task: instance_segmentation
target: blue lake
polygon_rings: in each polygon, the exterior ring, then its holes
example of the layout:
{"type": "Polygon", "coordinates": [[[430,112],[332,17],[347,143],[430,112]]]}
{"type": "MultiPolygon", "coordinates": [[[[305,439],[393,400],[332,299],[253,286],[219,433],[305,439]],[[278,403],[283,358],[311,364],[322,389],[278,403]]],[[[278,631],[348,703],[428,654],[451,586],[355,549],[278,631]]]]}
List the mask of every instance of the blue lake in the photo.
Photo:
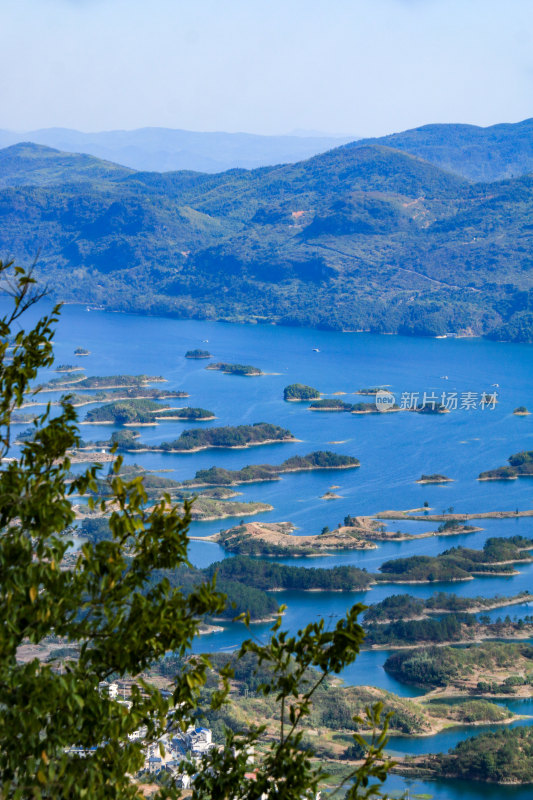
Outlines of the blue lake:
{"type": "MultiPolygon", "coordinates": [[[[289,520],[297,526],[296,535],[319,533],[324,526],[334,527],[348,514],[369,514],[388,509],[418,509],[426,502],[438,513],[451,507],[458,513],[533,508],[533,479],[482,483],[475,479],[481,471],[505,464],[510,453],[533,448],[533,417],[516,417],[512,412],[519,404],[533,408],[533,346],[504,344],[472,339],[425,339],[318,331],[270,326],[244,326],[87,311],[79,306],[64,307],[55,342],[56,362],[83,365],[87,375],[138,374],[163,375],[168,381],[163,388],[186,390],[191,396],[184,403],[213,410],[217,418],[211,425],[271,422],[290,429],[299,441],[240,450],[216,450],[190,454],[139,453],[126,455],[126,461],[151,469],[171,470],[167,476],[179,480],[193,477],[196,470],[216,465],[235,470],[248,464],[279,463],[293,455],[328,449],[360,458],[360,469],[291,474],[278,481],[239,487],[240,499],[270,503],[275,510],[254,517],[263,521],[289,520]],[[284,403],[283,387],[294,382],[307,383],[326,393],[344,392],[347,403],[368,400],[353,393],[364,386],[387,385],[399,401],[403,391],[434,394],[498,392],[496,408],[459,409],[437,416],[408,413],[361,415],[310,412],[306,403],[284,403]],[[232,376],[205,370],[205,362],[184,359],[185,350],[205,346],[217,361],[257,365],[268,375],[253,378],[232,376]],[[443,485],[417,485],[421,473],[446,473],[454,482],[443,485]],[[333,484],[341,498],[330,502],[320,498],[333,484]],[[75,346],[87,347],[92,355],[76,360],[72,354],[75,346]]],[[[393,593],[406,592],[425,598],[438,589],[468,596],[510,595],[524,589],[533,590],[533,565],[524,565],[514,577],[481,578],[462,583],[408,586],[381,585],[365,593],[278,592],[275,598],[288,606],[283,624],[292,631],[321,616],[331,624],[355,602],[376,602],[393,593]]],[[[533,535],[533,518],[479,521],[480,532],[454,537],[433,537],[400,543],[387,543],[374,550],[306,559],[284,559],[285,563],[316,567],[352,564],[374,571],[388,558],[418,554],[435,554],[454,545],[480,548],[489,536],[533,535]]],[[[484,786],[454,782],[414,782],[411,792],[427,792],[437,800],[530,799],[533,790],[484,786]]],[[[347,682],[377,685],[406,696],[417,696],[417,691],[399,684],[382,670],[386,652],[365,652],[343,676],[347,682]]],[[[393,739],[391,748],[400,752],[426,752],[444,750],[478,729],[452,729],[438,736],[421,739],[393,739]]],[[[248,635],[242,626],[227,624],[222,631],[197,639],[196,650],[229,651],[248,635]]],[[[142,440],[150,444],[176,438],[191,423],[165,422],[157,427],[141,428],[142,440]]],[[[203,567],[226,556],[218,544],[191,542],[191,561],[203,567]]],[[[389,529],[417,534],[436,529],[436,522],[390,522],[389,529]]],[[[190,534],[202,537],[240,521],[228,519],[217,522],[194,523],[190,534]]],[[[81,432],[85,440],[107,439],[114,427],[84,425],[81,432]]],[[[492,617],[533,613],[526,605],[489,612],[492,617]]],[[[255,624],[251,630],[260,638],[268,635],[268,624],[255,624]]],[[[406,787],[405,780],[393,776],[390,788],[406,787]]],[[[90,405],[78,411],[82,421],[90,405]]]]}

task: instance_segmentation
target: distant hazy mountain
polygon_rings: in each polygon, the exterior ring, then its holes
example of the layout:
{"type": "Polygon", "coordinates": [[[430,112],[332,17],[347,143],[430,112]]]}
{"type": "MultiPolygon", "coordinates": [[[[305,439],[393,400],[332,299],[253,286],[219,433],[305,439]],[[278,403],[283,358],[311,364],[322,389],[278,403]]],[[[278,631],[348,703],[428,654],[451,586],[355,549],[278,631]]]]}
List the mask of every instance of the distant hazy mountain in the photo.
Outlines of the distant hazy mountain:
{"type": "Polygon", "coordinates": [[[343,146],[298,163],[252,170],[231,170],[217,175],[192,172],[137,172],[85,155],[74,155],[31,144],[20,144],[0,152],[0,174],[5,185],[0,190],[0,254],[29,264],[40,250],[38,272],[60,299],[99,304],[111,309],[214,319],[269,321],[293,325],[433,335],[460,331],[533,342],[533,175],[489,183],[475,183],[403,151],[379,145],[343,146]]]}
{"type": "Polygon", "coordinates": [[[475,181],[488,181],[516,177],[533,171],[533,117],[518,123],[510,124],[499,124],[484,128],[471,125],[451,124],[433,124],[375,139],[361,139],[353,143],[351,147],[361,147],[371,144],[380,144],[393,148],[409,152],[437,165],[443,169],[455,172],[475,181]]]}
{"type": "Polygon", "coordinates": [[[120,130],[94,133],[84,133],[74,130],[59,128],[49,128],[22,133],[0,130],[0,148],[21,142],[31,142],[44,145],[68,152],[85,153],[135,169],[153,171],[190,170],[213,173],[235,168],[251,169],[263,166],[299,161],[353,140],[353,136],[339,137],[306,135],[264,136],[241,133],[207,133],[161,128],[145,128],[129,131],[120,130]]]}

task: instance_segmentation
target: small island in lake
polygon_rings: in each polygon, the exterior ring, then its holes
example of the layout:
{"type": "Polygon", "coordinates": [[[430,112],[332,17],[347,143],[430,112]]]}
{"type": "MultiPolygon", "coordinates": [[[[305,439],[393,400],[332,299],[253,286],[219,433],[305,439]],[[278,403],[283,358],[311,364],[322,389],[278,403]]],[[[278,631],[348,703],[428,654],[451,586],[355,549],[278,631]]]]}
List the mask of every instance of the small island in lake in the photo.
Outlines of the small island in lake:
{"type": "Polygon", "coordinates": [[[484,481],[489,480],[509,480],[521,477],[533,477],[533,450],[529,451],[524,451],[511,455],[508,459],[509,466],[505,466],[483,472],[478,476],[478,480],[484,481]]]}
{"type": "MultiPolygon", "coordinates": [[[[222,531],[209,537],[210,541],[216,542],[229,552],[249,556],[311,556],[343,550],[374,549],[375,545],[354,532],[350,533],[335,531],[327,531],[317,535],[297,536],[293,535],[294,526],[290,522],[276,523],[258,523],[252,522],[222,531]]],[[[366,572],[367,578],[365,585],[369,584],[371,579],[366,572]]],[[[357,574],[363,571],[357,569],[357,574]]],[[[349,588],[354,588],[351,582],[349,588]]]]}
{"type": "Polygon", "coordinates": [[[91,352],[87,349],[81,347],[77,347],[74,351],[74,355],[79,357],[84,356],[89,356],[91,352]]]}
{"type": "Polygon", "coordinates": [[[233,486],[251,483],[279,480],[281,474],[293,472],[330,469],[345,469],[356,468],[360,466],[359,460],[351,456],[340,455],[329,451],[316,451],[304,456],[294,456],[286,460],[277,466],[267,464],[259,465],[250,465],[238,470],[230,470],[220,467],[212,467],[208,469],[197,471],[195,477],[184,482],[185,486],[193,487],[206,485],[233,486]]]}
{"type": "Polygon", "coordinates": [[[325,398],[312,401],[309,407],[311,411],[321,411],[350,412],[352,409],[352,405],[336,398],[325,398]]]}
{"type": "MultiPolygon", "coordinates": [[[[256,423],[249,425],[214,427],[200,430],[196,429],[185,430],[178,439],[152,446],[137,441],[135,436],[128,437],[112,435],[111,442],[117,444],[120,450],[165,452],[166,453],[192,453],[207,449],[243,449],[254,446],[298,441],[291,432],[278,426],[267,423],[256,423]]],[[[163,413],[167,413],[163,408],[163,413]]]]}
{"type": "Polygon", "coordinates": [[[157,425],[159,421],[174,420],[211,420],[215,418],[213,412],[199,408],[172,408],[149,399],[136,399],[109,403],[89,411],[83,421],[87,424],[106,424],[111,423],[125,425],[157,425]]]}
{"type": "Polygon", "coordinates": [[[401,410],[398,405],[394,404],[388,408],[378,409],[375,403],[365,403],[361,402],[353,404],[342,401],[336,398],[324,398],[319,400],[312,402],[309,407],[311,411],[324,411],[345,412],[355,414],[378,414],[401,410]]]}
{"type": "Polygon", "coordinates": [[[436,484],[452,482],[454,480],[442,474],[422,474],[420,478],[415,482],[421,484],[436,484]]]}
{"type": "Polygon", "coordinates": [[[212,358],[212,354],[209,351],[200,349],[194,349],[186,352],[185,354],[185,358],[192,359],[205,359],[212,358]]]}
{"type": "Polygon", "coordinates": [[[385,386],[378,387],[362,388],[354,392],[354,393],[358,395],[373,396],[377,395],[380,391],[387,391],[387,387],[385,386]]]}
{"type": "Polygon", "coordinates": [[[459,612],[447,613],[432,619],[425,618],[413,620],[395,620],[383,623],[365,624],[365,648],[393,650],[398,649],[406,652],[433,645],[440,647],[447,645],[460,645],[500,639],[507,640],[530,639],[533,634],[533,625],[529,619],[512,622],[508,616],[505,620],[487,621],[479,621],[473,613],[459,612]]]}
{"type": "Polygon", "coordinates": [[[407,409],[412,412],[427,415],[441,414],[445,414],[450,413],[448,409],[442,404],[437,402],[427,402],[429,403],[407,409]]]}
{"type": "MultiPolygon", "coordinates": [[[[75,391],[84,390],[103,390],[137,388],[145,388],[152,383],[157,383],[166,382],[166,379],[160,376],[136,375],[138,376],[128,375],[92,376],[86,377],[80,376],[69,372],[68,374],[62,377],[54,379],[43,385],[39,386],[39,391],[57,391],[64,389],[69,391],[73,387],[75,391]]],[[[173,396],[188,396],[178,392],[174,392],[173,396]]]]}
{"type": "Polygon", "coordinates": [[[245,376],[260,376],[264,375],[261,369],[250,365],[233,364],[220,362],[213,363],[206,366],[206,370],[220,371],[226,374],[245,376]]]}
{"type": "Polygon", "coordinates": [[[295,383],[287,386],[284,389],[284,400],[288,402],[293,402],[314,400],[320,398],[320,392],[313,387],[299,383],[295,383]]]}
{"type": "Polygon", "coordinates": [[[461,597],[451,593],[437,592],[427,599],[423,599],[407,594],[400,594],[390,595],[382,601],[369,606],[365,612],[364,617],[365,624],[383,624],[398,621],[416,621],[428,618],[432,615],[441,616],[445,614],[462,613],[472,614],[525,603],[533,600],[533,595],[526,590],[515,595],[508,597],[498,595],[492,598],[477,597],[461,597]]]}
{"type": "Polygon", "coordinates": [[[526,416],[531,414],[525,406],[518,406],[513,412],[514,415],[521,416],[526,416]]]}
{"type": "Polygon", "coordinates": [[[434,556],[413,556],[386,561],[379,568],[380,574],[376,575],[376,580],[394,583],[423,583],[471,580],[475,575],[511,575],[516,574],[514,563],[529,563],[533,561],[529,551],[533,549],[533,540],[519,535],[506,538],[488,538],[481,551],[460,547],[452,548],[434,556]]]}
{"type": "Polygon", "coordinates": [[[72,373],[78,371],[84,371],[84,367],[67,364],[59,364],[54,370],[55,372],[62,373],[72,373]]]}

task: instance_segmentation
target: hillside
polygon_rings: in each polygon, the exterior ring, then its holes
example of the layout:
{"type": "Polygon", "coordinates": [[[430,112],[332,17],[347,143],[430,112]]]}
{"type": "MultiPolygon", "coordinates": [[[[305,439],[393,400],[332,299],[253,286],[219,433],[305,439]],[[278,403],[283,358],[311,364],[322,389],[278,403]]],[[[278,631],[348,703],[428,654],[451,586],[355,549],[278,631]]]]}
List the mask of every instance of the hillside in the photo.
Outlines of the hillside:
{"type": "Polygon", "coordinates": [[[1,151],[4,182],[14,184],[0,190],[0,252],[28,263],[40,249],[39,271],[61,299],[95,303],[117,310],[239,321],[267,319],[281,324],[424,335],[465,332],[519,341],[533,341],[533,314],[531,310],[531,221],[533,209],[533,175],[487,184],[474,184],[410,154],[382,146],[341,147],[299,163],[248,171],[236,170],[214,175],[187,172],[145,173],[131,171],[91,159],[24,144],[1,151]]]}
{"type": "Polygon", "coordinates": [[[350,148],[364,146],[371,144],[380,144],[411,153],[432,163],[446,170],[458,173],[474,181],[493,181],[522,175],[533,171],[533,117],[518,123],[493,125],[485,128],[472,125],[456,124],[433,124],[375,139],[361,139],[346,146],[350,148]]]}
{"type": "Polygon", "coordinates": [[[27,185],[47,185],[55,183],[104,181],[109,182],[123,178],[131,173],[130,169],[87,155],[65,152],[26,142],[0,150],[0,187],[27,185]]]}

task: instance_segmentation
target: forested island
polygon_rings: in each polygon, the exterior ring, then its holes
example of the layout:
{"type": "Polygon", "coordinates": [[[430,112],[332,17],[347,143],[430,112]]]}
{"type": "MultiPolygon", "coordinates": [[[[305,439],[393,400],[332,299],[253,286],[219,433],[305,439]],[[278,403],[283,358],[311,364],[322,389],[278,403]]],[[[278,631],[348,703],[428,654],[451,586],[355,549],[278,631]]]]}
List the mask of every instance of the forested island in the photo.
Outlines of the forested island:
{"type": "Polygon", "coordinates": [[[377,414],[400,410],[399,406],[395,404],[383,409],[378,409],[375,403],[357,402],[359,403],[350,403],[342,401],[337,398],[324,398],[311,403],[309,407],[312,411],[334,411],[351,413],[356,414],[377,414]]]}
{"type": "Polygon", "coordinates": [[[462,644],[493,639],[512,639],[530,638],[533,634],[533,618],[529,617],[513,622],[509,617],[491,622],[490,620],[478,621],[474,614],[457,612],[445,614],[437,618],[404,621],[400,620],[382,624],[365,624],[365,641],[364,646],[376,649],[411,649],[424,645],[462,644]]]}
{"type": "Polygon", "coordinates": [[[320,398],[320,392],[316,389],[307,385],[299,383],[295,383],[287,386],[284,389],[284,400],[290,402],[315,400],[320,398]]]}
{"type": "Polygon", "coordinates": [[[101,376],[79,377],[78,375],[69,373],[61,378],[54,379],[38,387],[40,391],[57,391],[61,389],[65,389],[69,390],[74,387],[77,392],[81,389],[111,389],[144,388],[149,384],[163,382],[167,380],[161,376],[134,375],[117,375],[101,376]]]}
{"type": "Polygon", "coordinates": [[[309,409],[315,411],[344,411],[348,412],[352,410],[352,404],[342,401],[337,398],[324,398],[311,402],[309,409]]]}
{"type": "Polygon", "coordinates": [[[84,422],[88,424],[107,424],[111,423],[125,425],[157,425],[159,421],[173,420],[206,421],[215,419],[213,412],[200,408],[172,408],[165,404],[161,404],[149,399],[134,399],[109,403],[91,410],[86,415],[84,422]]]}
{"type": "Polygon", "coordinates": [[[452,548],[443,552],[436,556],[413,556],[386,561],[380,567],[376,580],[397,583],[417,583],[470,580],[474,575],[493,574],[511,575],[515,574],[514,563],[530,563],[533,559],[528,551],[533,550],[533,540],[522,536],[514,536],[508,538],[498,537],[488,538],[481,551],[460,547],[452,548]]]}
{"type": "Polygon", "coordinates": [[[84,367],[68,364],[61,364],[54,368],[54,371],[60,373],[72,373],[78,371],[84,371],[84,367]]]}
{"type": "Polygon", "coordinates": [[[461,612],[475,613],[498,608],[502,608],[527,602],[533,598],[527,590],[510,597],[505,597],[498,595],[492,598],[477,597],[461,597],[451,593],[438,592],[426,599],[418,598],[408,594],[392,594],[380,602],[369,606],[365,612],[364,619],[366,623],[388,623],[393,621],[400,620],[404,622],[426,618],[430,615],[461,612]]]}
{"type": "Polygon", "coordinates": [[[89,356],[91,352],[87,349],[81,347],[77,347],[74,351],[74,355],[79,357],[82,356],[89,356]]]}
{"type": "Polygon", "coordinates": [[[192,350],[188,350],[185,354],[185,358],[192,359],[207,359],[213,357],[209,351],[200,349],[194,349],[192,350]]]}
{"type": "Polygon", "coordinates": [[[254,446],[297,441],[291,432],[278,426],[267,423],[255,423],[251,425],[216,427],[199,430],[195,429],[184,430],[178,439],[152,446],[139,441],[140,434],[136,431],[113,433],[109,441],[94,443],[98,446],[109,446],[116,444],[119,450],[126,451],[142,451],[190,453],[212,448],[243,449],[254,446]]]}
{"type": "Polygon", "coordinates": [[[316,535],[291,535],[295,527],[290,523],[260,523],[253,522],[239,525],[212,535],[209,540],[218,543],[228,552],[248,556],[312,556],[336,552],[363,549],[375,549],[375,545],[358,532],[325,531],[316,535]]]}
{"type": "Polygon", "coordinates": [[[478,480],[506,480],[522,477],[533,477],[533,450],[528,451],[524,451],[511,455],[508,459],[509,466],[505,466],[483,472],[478,476],[478,480]]]}
{"type": "MultiPolygon", "coordinates": [[[[140,400],[144,399],[153,400],[181,399],[189,397],[188,393],[176,390],[162,390],[140,386],[102,391],[93,390],[92,393],[82,394],[75,392],[69,392],[70,402],[74,407],[79,407],[96,403],[136,400],[140,400]]],[[[23,408],[43,405],[43,403],[38,401],[32,401],[23,404],[23,408]]],[[[48,401],[52,406],[61,404],[59,399],[54,401],[48,401]]]]}
{"type": "Polygon", "coordinates": [[[339,566],[328,569],[320,568],[293,567],[238,555],[210,565],[205,571],[209,578],[216,573],[220,578],[241,581],[261,589],[273,591],[284,589],[306,591],[313,590],[336,591],[360,591],[366,589],[372,581],[371,576],[364,570],[351,566],[339,566]]]}
{"type": "Polygon", "coordinates": [[[259,376],[264,375],[263,371],[256,367],[250,365],[234,364],[219,362],[213,363],[206,366],[206,370],[220,371],[226,374],[245,376],[259,376]]]}
{"type": "Polygon", "coordinates": [[[235,486],[250,483],[278,480],[283,473],[330,469],[346,469],[359,467],[360,463],[357,458],[337,454],[330,451],[315,451],[305,456],[293,456],[276,466],[267,464],[257,465],[249,465],[239,470],[228,470],[224,468],[214,466],[208,469],[197,471],[195,477],[184,482],[185,486],[193,487],[208,485],[235,486]]]}
{"type": "Polygon", "coordinates": [[[442,404],[438,402],[428,402],[427,404],[417,405],[413,407],[408,409],[409,411],[425,415],[444,414],[449,413],[449,410],[442,404]]]}
{"type": "Polygon", "coordinates": [[[184,431],[179,438],[171,442],[164,442],[152,449],[159,449],[165,452],[195,452],[206,449],[219,448],[238,449],[279,442],[293,442],[297,441],[290,431],[279,426],[267,423],[255,423],[251,425],[245,425],[208,428],[200,430],[194,429],[184,431]]]}
{"type": "Polygon", "coordinates": [[[507,785],[524,785],[533,783],[533,728],[528,726],[521,726],[513,728],[505,728],[491,732],[486,732],[474,737],[470,737],[460,742],[446,754],[429,755],[406,759],[393,771],[412,777],[441,777],[507,785]]]}
{"type": "Polygon", "coordinates": [[[436,484],[443,483],[452,482],[453,479],[438,473],[433,474],[422,474],[420,478],[416,482],[420,484],[436,484]]]}

